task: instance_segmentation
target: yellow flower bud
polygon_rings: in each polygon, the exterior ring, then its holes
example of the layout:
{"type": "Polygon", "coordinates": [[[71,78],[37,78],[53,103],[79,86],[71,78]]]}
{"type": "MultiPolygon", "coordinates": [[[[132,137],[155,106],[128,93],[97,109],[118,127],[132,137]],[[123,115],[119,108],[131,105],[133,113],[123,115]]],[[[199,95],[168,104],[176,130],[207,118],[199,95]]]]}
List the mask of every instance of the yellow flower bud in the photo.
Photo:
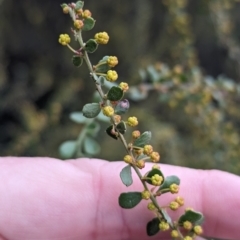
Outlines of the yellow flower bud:
{"type": "Polygon", "coordinates": [[[160,186],[161,185],[163,181],[163,177],[157,174],[153,175],[151,178],[152,184],[156,186],[160,186]]]}
{"type": "Polygon", "coordinates": [[[81,9],[79,9],[74,11],[80,16],[81,16],[83,12],[83,9],[79,8],[81,9]]]}
{"type": "Polygon", "coordinates": [[[193,211],[194,209],[190,207],[187,207],[185,210],[185,212],[189,211],[193,211]]]}
{"type": "Polygon", "coordinates": [[[118,64],[118,60],[116,56],[109,56],[107,60],[107,63],[109,67],[114,67],[118,64]]]}
{"type": "Polygon", "coordinates": [[[131,155],[125,155],[123,160],[127,163],[130,164],[133,162],[133,159],[131,155]]]}
{"type": "Polygon", "coordinates": [[[113,70],[108,70],[106,75],[106,79],[111,82],[113,82],[117,80],[118,76],[117,72],[113,70]]]}
{"type": "Polygon", "coordinates": [[[68,14],[69,12],[69,7],[67,5],[63,7],[63,12],[64,14],[68,14]]]}
{"type": "Polygon", "coordinates": [[[159,224],[159,229],[163,231],[165,231],[169,230],[170,227],[168,223],[164,221],[161,221],[159,224]]]}
{"type": "Polygon", "coordinates": [[[152,169],[160,169],[160,166],[158,164],[154,164],[152,167],[152,169]]]}
{"type": "Polygon", "coordinates": [[[175,238],[179,237],[179,234],[177,230],[172,230],[171,233],[171,237],[175,238]]]}
{"type": "Polygon", "coordinates": [[[109,40],[109,37],[107,33],[105,32],[101,32],[96,34],[95,35],[94,37],[98,44],[107,44],[109,40]]]}
{"type": "Polygon", "coordinates": [[[200,225],[196,225],[196,227],[195,225],[193,229],[195,234],[200,235],[203,233],[203,230],[201,226],[200,225]]]}
{"type": "Polygon", "coordinates": [[[136,166],[140,169],[144,168],[145,166],[145,161],[141,159],[136,162],[136,166]]]}
{"type": "Polygon", "coordinates": [[[190,221],[187,221],[183,222],[183,228],[187,230],[191,230],[193,226],[191,222],[190,221]]]}
{"type": "Polygon", "coordinates": [[[110,106],[105,106],[102,110],[103,114],[108,117],[112,116],[114,113],[114,109],[110,106]]]}
{"type": "Polygon", "coordinates": [[[119,123],[121,120],[121,116],[119,115],[114,115],[114,117],[115,123],[119,123]]]}
{"type": "Polygon", "coordinates": [[[142,195],[142,199],[148,200],[149,199],[151,195],[149,191],[145,190],[140,194],[142,195]]]}
{"type": "Polygon", "coordinates": [[[139,138],[141,134],[139,130],[136,130],[132,132],[132,137],[135,139],[139,138]]]}
{"type": "Polygon", "coordinates": [[[184,204],[184,198],[183,198],[179,196],[174,200],[181,206],[185,205],[184,204]]]}
{"type": "Polygon", "coordinates": [[[82,20],[77,19],[77,20],[74,21],[74,27],[77,29],[81,29],[82,28],[84,24],[82,20]]]}
{"type": "Polygon", "coordinates": [[[169,188],[170,188],[170,192],[174,194],[174,193],[178,193],[179,189],[179,186],[176,184],[171,184],[169,188]]]}
{"type": "Polygon", "coordinates": [[[141,155],[143,153],[143,149],[142,148],[140,149],[134,149],[134,153],[138,155],[141,155]]]}
{"type": "Polygon", "coordinates": [[[160,158],[160,156],[158,152],[152,152],[150,155],[150,159],[151,157],[152,162],[157,163],[155,162],[159,162],[160,158]]]}
{"type": "Polygon", "coordinates": [[[183,240],[193,240],[193,238],[189,236],[187,236],[183,238],[185,239],[183,240]]]}
{"type": "Polygon", "coordinates": [[[149,210],[153,211],[154,210],[156,209],[155,204],[154,206],[153,202],[148,203],[148,206],[147,206],[149,210]]]}
{"type": "Polygon", "coordinates": [[[127,121],[127,124],[130,126],[134,127],[138,125],[138,121],[136,117],[129,117],[127,121]]]}
{"type": "Polygon", "coordinates": [[[87,18],[91,17],[92,13],[88,10],[87,9],[82,12],[82,16],[83,18],[87,18]]]}
{"type": "Polygon", "coordinates": [[[59,36],[59,40],[58,40],[60,44],[65,45],[69,44],[71,40],[68,34],[62,34],[59,36]]]}
{"type": "Polygon", "coordinates": [[[119,85],[119,87],[124,91],[122,92],[126,92],[129,88],[129,87],[128,83],[124,82],[121,82],[119,85]]]}
{"type": "Polygon", "coordinates": [[[175,201],[171,201],[173,202],[170,202],[169,207],[171,210],[177,210],[179,208],[179,204],[175,201]]]}
{"type": "Polygon", "coordinates": [[[153,151],[153,147],[150,145],[145,145],[143,148],[143,153],[147,155],[150,155],[153,151]]]}

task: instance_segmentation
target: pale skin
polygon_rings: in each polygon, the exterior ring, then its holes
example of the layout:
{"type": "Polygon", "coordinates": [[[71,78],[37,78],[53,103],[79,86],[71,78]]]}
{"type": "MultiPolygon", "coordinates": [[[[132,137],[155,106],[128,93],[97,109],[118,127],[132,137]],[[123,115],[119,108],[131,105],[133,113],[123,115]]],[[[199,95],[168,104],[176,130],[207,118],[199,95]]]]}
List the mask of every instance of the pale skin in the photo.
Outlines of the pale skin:
{"type": "MultiPolygon", "coordinates": [[[[121,192],[134,191],[143,191],[142,186],[137,176],[133,173],[134,184],[128,188],[123,185],[119,177],[119,173],[126,163],[121,162],[110,163],[106,161],[94,159],[84,159],[63,161],[47,158],[23,158],[9,157],[0,159],[0,240],[44,240],[48,239],[61,240],[76,240],[83,239],[94,240],[109,239],[114,240],[141,239],[169,239],[169,233],[160,233],[150,238],[146,234],[146,223],[155,216],[146,208],[148,201],[144,200],[135,208],[126,210],[118,207],[118,197],[121,192]]],[[[186,206],[202,212],[205,216],[205,222],[203,226],[205,235],[225,239],[240,239],[240,178],[229,173],[214,170],[210,171],[196,170],[161,164],[161,169],[165,175],[178,175],[181,180],[180,191],[177,195],[166,194],[157,199],[161,206],[165,206],[178,195],[184,197],[186,206]]],[[[175,219],[184,211],[184,207],[170,215],[175,219]]],[[[150,163],[143,171],[151,168],[150,163]]]]}

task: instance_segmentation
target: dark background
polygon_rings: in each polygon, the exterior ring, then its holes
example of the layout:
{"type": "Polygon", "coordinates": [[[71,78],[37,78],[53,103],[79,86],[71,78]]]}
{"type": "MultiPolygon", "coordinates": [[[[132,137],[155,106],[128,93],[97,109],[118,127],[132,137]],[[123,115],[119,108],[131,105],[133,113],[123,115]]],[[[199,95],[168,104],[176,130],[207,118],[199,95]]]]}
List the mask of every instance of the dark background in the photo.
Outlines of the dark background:
{"type": "MultiPolygon", "coordinates": [[[[33,156],[44,156],[59,157],[58,148],[63,141],[76,138],[82,126],[71,122],[68,117],[69,113],[73,111],[80,111],[85,103],[91,101],[94,86],[89,77],[86,67],[76,68],[71,63],[72,54],[58,43],[58,36],[62,33],[71,33],[70,28],[72,23],[69,16],[63,14],[60,5],[63,1],[0,0],[0,155],[33,156]]],[[[205,0],[197,1],[173,0],[157,1],[133,0],[129,1],[111,0],[96,1],[88,0],[85,4],[85,8],[89,9],[97,21],[94,29],[84,35],[85,39],[93,37],[96,32],[107,31],[111,37],[108,45],[99,47],[98,51],[91,55],[92,62],[97,62],[103,55],[116,55],[120,61],[116,69],[119,75],[120,81],[125,81],[131,84],[137,84],[139,80],[138,69],[160,61],[166,63],[171,67],[179,63],[187,69],[197,66],[201,68],[204,74],[216,77],[221,74],[228,76],[238,83],[240,79],[240,56],[239,43],[240,31],[238,27],[240,20],[239,14],[240,4],[236,1],[225,1],[205,0]]],[[[133,114],[140,114],[140,119],[149,121],[140,125],[144,131],[150,129],[158,136],[153,139],[155,147],[159,147],[163,162],[194,167],[222,169],[240,174],[239,161],[229,162],[227,158],[224,163],[214,161],[217,153],[205,146],[204,141],[196,146],[191,146],[192,138],[200,138],[196,132],[179,127],[178,120],[178,112],[172,113],[173,109],[162,108],[156,103],[157,94],[153,93],[145,103],[135,102],[131,104],[133,114]],[[205,152],[205,156],[200,156],[198,152],[205,152]]],[[[116,160],[121,158],[123,149],[109,139],[101,132],[98,137],[104,145],[100,157],[116,160]],[[109,152],[109,145],[117,150],[109,152]]],[[[240,124],[235,124],[237,136],[240,124]]]]}

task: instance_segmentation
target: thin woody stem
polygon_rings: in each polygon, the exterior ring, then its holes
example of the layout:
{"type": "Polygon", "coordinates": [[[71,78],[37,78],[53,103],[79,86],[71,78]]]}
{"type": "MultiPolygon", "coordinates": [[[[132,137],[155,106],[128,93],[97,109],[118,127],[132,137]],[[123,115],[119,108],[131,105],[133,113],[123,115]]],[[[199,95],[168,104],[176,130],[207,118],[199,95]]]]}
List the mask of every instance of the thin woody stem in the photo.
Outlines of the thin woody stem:
{"type": "MultiPolygon", "coordinates": [[[[138,176],[145,190],[147,190],[150,194],[150,198],[153,203],[157,209],[160,216],[166,220],[168,219],[168,223],[173,230],[174,226],[172,222],[173,221],[169,222],[170,217],[169,216],[159,205],[154,195],[150,190],[147,185],[145,180],[141,178],[143,178],[143,177],[140,171],[134,164],[129,164],[131,165],[138,176]]],[[[87,51],[83,51],[83,56],[84,60],[86,63],[91,75],[96,77],[96,73],[94,71],[88,55],[87,51]]],[[[118,131],[119,137],[125,148],[126,152],[134,158],[134,157],[124,137],[121,133],[120,134],[118,131]]],[[[101,98],[106,105],[108,105],[108,104],[105,98],[105,95],[100,85],[95,81],[96,88],[101,98]]],[[[79,31],[76,33],[76,37],[79,43],[82,48],[84,47],[84,43],[82,37],[81,31],[79,31]]],[[[115,127],[117,127],[116,126],[113,115],[110,118],[115,127]]],[[[179,231],[180,239],[183,239],[183,237],[181,233],[179,231]]]]}

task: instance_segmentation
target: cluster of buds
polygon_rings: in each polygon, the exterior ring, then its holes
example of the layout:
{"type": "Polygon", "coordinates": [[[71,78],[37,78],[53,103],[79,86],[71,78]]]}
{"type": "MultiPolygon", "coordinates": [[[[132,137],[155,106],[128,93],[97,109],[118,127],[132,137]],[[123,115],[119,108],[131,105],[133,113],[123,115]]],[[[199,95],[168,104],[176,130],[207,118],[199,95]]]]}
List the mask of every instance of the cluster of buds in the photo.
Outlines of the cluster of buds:
{"type": "MultiPolygon", "coordinates": [[[[118,75],[116,71],[114,70],[109,69],[115,67],[118,63],[118,58],[115,56],[108,56],[107,59],[101,60],[94,68],[97,75],[104,76],[108,82],[114,82],[118,79],[118,75]],[[98,72],[99,68],[103,67],[104,65],[107,66],[109,70],[106,71],[106,73],[98,72]]],[[[103,33],[98,33],[95,35],[95,39],[98,44],[107,44],[109,37],[107,33],[105,32],[101,32],[103,33]]]]}
{"type": "Polygon", "coordinates": [[[73,24],[76,30],[80,30],[82,29],[84,25],[85,19],[89,18],[92,16],[91,12],[87,9],[83,10],[83,2],[79,1],[77,3],[63,4],[61,6],[64,14],[69,14],[73,16],[73,24]]]}
{"type": "Polygon", "coordinates": [[[94,37],[95,39],[98,44],[107,44],[109,40],[109,36],[107,32],[98,32],[100,33],[96,33],[94,37]]]}

